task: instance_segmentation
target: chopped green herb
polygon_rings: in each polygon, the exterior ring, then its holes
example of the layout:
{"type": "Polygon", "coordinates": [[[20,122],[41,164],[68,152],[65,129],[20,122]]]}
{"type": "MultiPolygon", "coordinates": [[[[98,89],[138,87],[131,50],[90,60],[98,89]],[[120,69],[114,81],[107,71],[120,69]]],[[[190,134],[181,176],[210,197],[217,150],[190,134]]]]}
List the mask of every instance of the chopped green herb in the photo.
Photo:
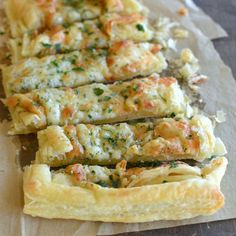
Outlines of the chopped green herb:
{"type": "Polygon", "coordinates": [[[170,164],[170,168],[175,168],[179,165],[174,161],[171,161],[170,164]]]}
{"type": "Polygon", "coordinates": [[[42,46],[48,49],[52,47],[52,45],[50,44],[41,42],[42,46]]]}
{"type": "Polygon", "coordinates": [[[214,160],[212,159],[216,158],[216,156],[212,156],[212,157],[206,159],[209,161],[214,160]]]}
{"type": "Polygon", "coordinates": [[[52,64],[57,67],[59,66],[56,60],[52,60],[54,61],[51,61],[51,65],[52,64]]]}
{"type": "Polygon", "coordinates": [[[162,165],[163,163],[161,161],[157,161],[147,162],[140,161],[136,163],[129,163],[127,164],[127,168],[134,167],[158,167],[162,165]]]}
{"type": "Polygon", "coordinates": [[[99,22],[98,21],[97,26],[100,30],[101,29],[103,25],[101,24],[103,23],[99,22]]]}
{"type": "Polygon", "coordinates": [[[75,91],[74,89],[74,92],[77,96],[80,92],[80,91],[76,89],[75,91]]]}
{"type": "Polygon", "coordinates": [[[89,119],[92,119],[92,115],[88,114],[89,119]]]}
{"type": "Polygon", "coordinates": [[[77,61],[75,58],[72,58],[71,61],[71,63],[75,65],[77,61]]]}
{"type": "Polygon", "coordinates": [[[133,91],[138,91],[139,87],[139,85],[137,84],[133,86],[133,91]]]}
{"type": "Polygon", "coordinates": [[[65,49],[64,48],[63,53],[70,53],[71,51],[71,49],[65,49]]]}
{"type": "Polygon", "coordinates": [[[136,26],[137,30],[144,32],[145,32],[144,26],[141,24],[137,24],[136,26]]]}
{"type": "Polygon", "coordinates": [[[74,71],[78,71],[81,72],[86,71],[81,67],[78,66],[71,69],[74,71]]]}
{"type": "Polygon", "coordinates": [[[105,96],[103,99],[103,101],[108,101],[112,98],[109,96],[105,96]]]}
{"type": "Polygon", "coordinates": [[[93,90],[95,95],[98,96],[102,95],[104,92],[104,90],[100,88],[94,88],[93,90]]]}
{"type": "Polygon", "coordinates": [[[61,48],[61,44],[60,43],[56,43],[58,44],[55,44],[55,47],[56,53],[61,53],[62,52],[61,48]]]}
{"type": "Polygon", "coordinates": [[[100,185],[102,187],[108,187],[108,184],[103,181],[99,181],[94,184],[96,184],[100,185]]]}
{"type": "Polygon", "coordinates": [[[97,50],[93,47],[88,47],[87,50],[88,52],[92,53],[97,50]]]}
{"type": "Polygon", "coordinates": [[[167,101],[164,97],[159,94],[160,98],[165,102],[167,102],[167,101]]]}
{"type": "Polygon", "coordinates": [[[104,49],[100,52],[99,52],[98,56],[107,56],[108,54],[108,50],[106,49],[104,49]]]}
{"type": "Polygon", "coordinates": [[[119,186],[119,182],[121,181],[117,180],[112,180],[112,187],[114,188],[118,188],[119,186]]]}
{"type": "Polygon", "coordinates": [[[108,141],[113,147],[116,147],[117,145],[117,140],[114,139],[110,137],[104,137],[104,139],[108,141]]]}
{"type": "Polygon", "coordinates": [[[4,35],[5,33],[6,32],[0,31],[0,35],[4,35]]]}
{"type": "Polygon", "coordinates": [[[112,108],[109,108],[108,111],[108,113],[111,113],[112,112],[112,108]]]}
{"type": "Polygon", "coordinates": [[[69,28],[70,26],[71,25],[67,22],[63,23],[63,25],[64,28],[69,28]]]}
{"type": "Polygon", "coordinates": [[[165,181],[164,179],[162,183],[167,183],[166,179],[165,181]]]}
{"type": "Polygon", "coordinates": [[[176,115],[173,111],[170,115],[171,118],[174,118],[176,115]]]}

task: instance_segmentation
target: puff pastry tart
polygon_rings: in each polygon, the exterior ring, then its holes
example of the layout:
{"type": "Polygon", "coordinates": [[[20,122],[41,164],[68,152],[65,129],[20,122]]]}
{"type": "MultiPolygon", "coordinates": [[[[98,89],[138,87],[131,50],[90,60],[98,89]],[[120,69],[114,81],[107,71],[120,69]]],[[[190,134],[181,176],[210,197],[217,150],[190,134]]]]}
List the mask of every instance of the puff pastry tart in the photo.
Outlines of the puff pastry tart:
{"type": "Polygon", "coordinates": [[[108,13],[118,13],[122,14],[139,13],[143,13],[147,11],[145,7],[136,0],[85,0],[81,1],[61,0],[5,0],[5,7],[11,30],[13,37],[18,37],[23,35],[23,34],[33,30],[39,30],[43,28],[50,28],[56,25],[69,24],[74,22],[78,22],[83,20],[87,20],[96,18],[103,14],[108,13]]]}
{"type": "Polygon", "coordinates": [[[51,87],[75,87],[95,82],[111,82],[119,80],[124,80],[132,78],[136,76],[146,76],[155,73],[159,73],[166,69],[167,64],[165,59],[160,51],[160,44],[140,43],[136,44],[131,41],[121,41],[119,42],[113,43],[109,49],[97,49],[77,51],[71,53],[48,56],[40,59],[35,57],[24,60],[14,65],[2,68],[3,82],[5,93],[8,96],[17,93],[25,93],[35,89],[51,87]]]}
{"type": "Polygon", "coordinates": [[[20,59],[34,56],[41,57],[46,55],[69,52],[85,48],[89,49],[94,48],[105,48],[109,47],[110,42],[122,40],[131,40],[137,43],[149,41],[153,38],[153,32],[148,23],[148,20],[142,15],[138,14],[120,15],[114,13],[112,14],[107,14],[100,17],[99,19],[75,23],[68,25],[59,25],[41,32],[25,33],[21,38],[11,39],[10,42],[10,46],[12,53],[12,60],[15,62],[20,59]]]}
{"type": "Polygon", "coordinates": [[[141,167],[126,169],[126,164],[124,160],[116,166],[116,169],[109,169],[104,167],[94,166],[84,166],[77,164],[55,172],[50,172],[50,168],[46,165],[42,164],[37,164],[26,167],[24,174],[24,196],[25,202],[24,209],[24,213],[47,218],[56,218],[86,220],[116,222],[142,222],[158,220],[173,220],[189,218],[201,215],[209,215],[214,213],[224,205],[224,197],[220,190],[220,182],[226,169],[227,161],[223,156],[212,160],[209,164],[200,167],[196,166],[192,166],[183,162],[176,162],[164,163],[158,167],[141,167]]]}
{"type": "Polygon", "coordinates": [[[98,84],[93,84],[80,87],[73,89],[68,88],[60,89],[47,89],[35,90],[30,93],[24,94],[16,94],[9,97],[4,101],[8,107],[12,117],[14,128],[13,132],[17,134],[34,132],[44,128],[49,125],[60,125],[84,123],[102,123],[123,121],[135,118],[135,119],[149,117],[162,117],[170,115],[174,112],[175,114],[191,112],[188,100],[174,78],[159,78],[156,74],[144,79],[136,79],[126,82],[119,82],[110,85],[98,84]]]}
{"type": "Polygon", "coordinates": [[[194,159],[200,161],[215,155],[222,155],[226,154],[225,147],[219,138],[215,138],[211,121],[205,116],[197,115],[190,119],[182,118],[168,118],[158,119],[150,122],[131,124],[123,123],[112,125],[100,125],[100,126],[80,124],[76,126],[67,126],[63,127],[55,126],[51,126],[44,130],[38,132],[39,149],[36,155],[36,163],[47,164],[50,166],[60,166],[78,163],[95,164],[104,165],[115,164],[123,159],[133,163],[143,161],[194,159]]]}

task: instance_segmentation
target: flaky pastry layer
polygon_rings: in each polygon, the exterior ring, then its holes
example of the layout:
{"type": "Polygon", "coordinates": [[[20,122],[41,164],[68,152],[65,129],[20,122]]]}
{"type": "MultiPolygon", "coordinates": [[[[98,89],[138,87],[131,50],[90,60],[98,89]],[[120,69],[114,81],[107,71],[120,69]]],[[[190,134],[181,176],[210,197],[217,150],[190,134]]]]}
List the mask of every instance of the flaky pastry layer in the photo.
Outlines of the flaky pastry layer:
{"type": "Polygon", "coordinates": [[[89,181],[81,180],[81,171],[79,177],[64,172],[52,173],[47,165],[32,165],[26,168],[24,174],[24,196],[25,200],[24,213],[47,218],[56,218],[86,220],[113,222],[142,222],[158,220],[173,220],[184,219],[202,215],[209,215],[214,213],[222,207],[224,203],[224,197],[220,190],[220,182],[226,169],[227,161],[224,157],[213,159],[210,164],[202,168],[186,166],[178,169],[178,167],[162,166],[149,170],[135,171],[133,181],[140,184],[120,188],[108,187],[103,187],[96,183],[89,181]],[[162,181],[161,183],[157,181],[163,176],[167,177],[172,175],[171,182],[162,181]],[[173,179],[176,175],[177,179],[173,179]],[[176,173],[173,169],[176,168],[176,173]],[[182,181],[180,176],[183,176],[182,181]]]}

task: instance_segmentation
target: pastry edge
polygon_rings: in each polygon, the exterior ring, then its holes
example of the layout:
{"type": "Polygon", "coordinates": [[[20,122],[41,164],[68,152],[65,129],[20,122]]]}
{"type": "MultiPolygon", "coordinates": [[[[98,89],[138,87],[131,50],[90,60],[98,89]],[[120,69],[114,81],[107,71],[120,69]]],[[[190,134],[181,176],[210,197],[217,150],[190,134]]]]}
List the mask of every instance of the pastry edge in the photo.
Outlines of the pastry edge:
{"type": "Polygon", "coordinates": [[[42,217],[51,219],[55,218],[85,220],[111,222],[122,222],[126,223],[143,222],[158,220],[177,220],[190,218],[201,215],[211,215],[221,208],[224,204],[224,197],[220,189],[220,182],[225,172],[227,161],[223,156],[215,160],[214,168],[202,179],[190,179],[185,181],[138,187],[133,188],[113,189],[104,188],[93,185],[85,187],[73,186],[67,186],[59,184],[51,183],[51,174],[48,165],[33,165],[26,168],[24,175],[24,188],[25,200],[24,213],[29,215],[42,217]]]}

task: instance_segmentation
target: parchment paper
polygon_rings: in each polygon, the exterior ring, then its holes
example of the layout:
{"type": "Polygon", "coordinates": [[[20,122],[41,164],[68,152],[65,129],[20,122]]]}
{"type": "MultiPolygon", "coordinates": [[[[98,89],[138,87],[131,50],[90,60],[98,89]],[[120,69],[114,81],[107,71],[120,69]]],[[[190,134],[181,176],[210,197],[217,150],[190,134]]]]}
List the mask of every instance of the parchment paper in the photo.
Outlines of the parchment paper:
{"type": "MultiPolygon", "coordinates": [[[[49,220],[37,218],[33,218],[22,213],[23,202],[22,195],[22,174],[19,165],[19,157],[20,145],[19,138],[6,136],[9,122],[4,122],[0,124],[0,189],[1,193],[0,204],[0,235],[16,236],[17,235],[29,236],[60,235],[68,236],[75,235],[107,235],[125,232],[147,230],[196,223],[213,221],[234,218],[236,217],[236,189],[234,184],[236,177],[236,162],[234,155],[236,152],[235,138],[236,130],[236,109],[235,100],[236,84],[229,68],[223,63],[209,39],[226,36],[225,31],[218,26],[189,0],[144,0],[145,4],[152,10],[152,17],[160,15],[160,13],[180,22],[190,31],[190,37],[179,44],[179,48],[190,47],[199,59],[201,63],[203,73],[208,75],[211,79],[201,87],[201,93],[206,103],[205,111],[209,114],[215,114],[217,110],[223,110],[227,115],[227,121],[221,125],[216,130],[216,134],[220,136],[227,146],[228,152],[229,165],[225,176],[222,183],[222,191],[224,192],[226,199],[225,207],[216,214],[209,217],[200,217],[189,220],[179,221],[163,221],[139,224],[127,224],[87,222],[68,220],[49,220]],[[180,17],[176,12],[185,2],[190,8],[190,15],[186,17],[180,17]],[[197,25],[200,29],[196,28],[197,25]]],[[[5,116],[6,110],[0,107],[1,118],[5,116]]],[[[29,153],[33,150],[21,150],[21,152],[29,153]]]]}

